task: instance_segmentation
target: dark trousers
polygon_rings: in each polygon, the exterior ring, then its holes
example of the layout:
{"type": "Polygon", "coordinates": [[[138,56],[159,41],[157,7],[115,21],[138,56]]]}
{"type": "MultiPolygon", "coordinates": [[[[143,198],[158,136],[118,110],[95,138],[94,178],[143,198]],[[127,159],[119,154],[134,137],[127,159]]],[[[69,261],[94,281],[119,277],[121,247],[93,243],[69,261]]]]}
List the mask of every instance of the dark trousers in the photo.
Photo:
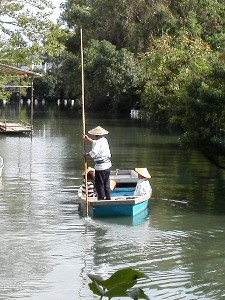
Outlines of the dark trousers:
{"type": "Polygon", "coordinates": [[[110,169],[106,169],[108,170],[95,170],[95,185],[98,197],[98,200],[105,200],[103,199],[111,200],[110,191],[110,182],[109,178],[110,174],[110,169]]]}

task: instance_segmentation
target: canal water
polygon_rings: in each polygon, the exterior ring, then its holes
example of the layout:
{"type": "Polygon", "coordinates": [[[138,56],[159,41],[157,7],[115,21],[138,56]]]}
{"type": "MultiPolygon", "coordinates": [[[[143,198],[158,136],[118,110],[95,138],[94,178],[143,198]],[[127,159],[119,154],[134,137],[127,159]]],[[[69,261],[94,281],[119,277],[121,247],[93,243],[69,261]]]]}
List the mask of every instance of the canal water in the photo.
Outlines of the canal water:
{"type": "MultiPolygon", "coordinates": [[[[46,105],[42,103],[35,105],[33,119],[34,129],[32,137],[0,136],[0,154],[4,159],[5,165],[0,183],[0,299],[59,300],[81,300],[100,299],[90,292],[88,274],[92,273],[107,278],[115,271],[126,267],[130,267],[145,273],[147,278],[137,283],[150,298],[155,300],[170,299],[225,299],[225,180],[225,172],[214,166],[196,152],[187,152],[179,147],[178,136],[169,132],[151,129],[138,119],[109,117],[86,115],[87,130],[99,125],[109,130],[108,140],[111,145],[113,169],[132,169],[136,167],[147,167],[152,176],[151,182],[153,193],[148,210],[134,218],[89,219],[81,217],[78,212],[77,191],[82,182],[83,160],[82,120],[80,115],[75,113],[71,106],[46,105]]],[[[29,122],[29,108],[24,104],[19,110],[13,106],[0,107],[1,118],[5,117],[22,118],[29,122]]],[[[88,165],[93,166],[91,159],[88,165]]]]}

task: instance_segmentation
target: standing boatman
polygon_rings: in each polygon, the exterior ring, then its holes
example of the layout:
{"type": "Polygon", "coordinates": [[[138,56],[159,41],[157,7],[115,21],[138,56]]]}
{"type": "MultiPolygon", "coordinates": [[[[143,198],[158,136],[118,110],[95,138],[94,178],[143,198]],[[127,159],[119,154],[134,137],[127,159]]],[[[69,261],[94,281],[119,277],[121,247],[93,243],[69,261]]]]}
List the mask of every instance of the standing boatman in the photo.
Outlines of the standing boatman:
{"type": "Polygon", "coordinates": [[[104,135],[108,134],[109,132],[103,128],[98,126],[87,132],[90,134],[95,136],[95,139],[90,138],[87,134],[83,134],[83,138],[88,141],[92,144],[92,150],[84,154],[85,156],[89,156],[94,159],[95,167],[95,185],[97,193],[98,200],[105,200],[103,199],[111,200],[110,191],[110,181],[109,177],[112,164],[111,161],[111,154],[109,145],[107,140],[104,135]]]}

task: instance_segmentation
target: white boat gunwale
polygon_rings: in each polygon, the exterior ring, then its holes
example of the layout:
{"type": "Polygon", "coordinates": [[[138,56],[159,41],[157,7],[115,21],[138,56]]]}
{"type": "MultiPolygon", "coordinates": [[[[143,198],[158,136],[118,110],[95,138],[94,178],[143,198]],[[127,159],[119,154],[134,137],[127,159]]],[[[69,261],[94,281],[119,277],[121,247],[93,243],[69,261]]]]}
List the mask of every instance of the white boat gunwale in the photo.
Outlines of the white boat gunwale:
{"type": "MultiPolygon", "coordinates": [[[[141,203],[150,199],[151,195],[152,194],[145,194],[147,195],[139,196],[128,196],[112,197],[111,200],[99,200],[95,197],[90,197],[88,198],[88,202],[90,206],[102,206],[121,205],[135,205],[141,203]]],[[[81,196],[80,201],[85,202],[86,202],[86,200],[83,196],[82,198],[81,196]]]]}

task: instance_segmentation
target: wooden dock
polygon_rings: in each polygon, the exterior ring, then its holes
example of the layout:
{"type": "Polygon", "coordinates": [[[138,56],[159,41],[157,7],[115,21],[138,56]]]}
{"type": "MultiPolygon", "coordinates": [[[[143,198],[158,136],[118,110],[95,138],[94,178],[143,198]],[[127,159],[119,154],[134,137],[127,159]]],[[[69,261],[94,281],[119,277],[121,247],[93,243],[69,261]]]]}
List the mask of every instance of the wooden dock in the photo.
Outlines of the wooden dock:
{"type": "Polygon", "coordinates": [[[32,131],[32,126],[30,124],[22,123],[14,123],[4,122],[0,122],[0,132],[6,134],[30,134],[32,131]]]}

